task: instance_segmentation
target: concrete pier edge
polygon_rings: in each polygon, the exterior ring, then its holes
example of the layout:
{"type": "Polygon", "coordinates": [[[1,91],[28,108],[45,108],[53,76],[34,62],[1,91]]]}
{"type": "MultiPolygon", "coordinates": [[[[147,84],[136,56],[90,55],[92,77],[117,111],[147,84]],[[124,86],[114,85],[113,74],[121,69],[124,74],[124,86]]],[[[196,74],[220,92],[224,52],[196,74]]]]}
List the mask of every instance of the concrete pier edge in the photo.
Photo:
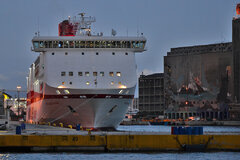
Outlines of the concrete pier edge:
{"type": "Polygon", "coordinates": [[[52,151],[86,151],[119,152],[127,152],[132,151],[130,152],[159,151],[224,151],[240,151],[240,135],[0,135],[0,150],[3,151],[16,151],[14,152],[23,151],[43,152],[52,151]]]}

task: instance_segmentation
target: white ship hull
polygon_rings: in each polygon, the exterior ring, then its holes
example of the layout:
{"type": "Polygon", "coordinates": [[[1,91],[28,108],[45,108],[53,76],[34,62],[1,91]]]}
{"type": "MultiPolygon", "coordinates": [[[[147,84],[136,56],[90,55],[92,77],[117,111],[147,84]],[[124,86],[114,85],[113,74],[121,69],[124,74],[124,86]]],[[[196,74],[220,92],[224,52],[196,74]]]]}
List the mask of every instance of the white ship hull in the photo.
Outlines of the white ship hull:
{"type": "Polygon", "coordinates": [[[48,122],[57,124],[62,123],[66,126],[71,125],[74,127],[80,123],[83,128],[104,129],[115,129],[119,125],[127,111],[128,107],[132,104],[133,94],[135,90],[135,87],[128,89],[118,89],[96,90],[70,89],[68,90],[70,94],[58,95],[52,92],[59,88],[48,87],[50,86],[45,85],[44,94],[40,94],[34,93],[35,96],[32,97],[32,102],[29,103],[28,108],[28,118],[27,116],[29,122],[48,122]]]}

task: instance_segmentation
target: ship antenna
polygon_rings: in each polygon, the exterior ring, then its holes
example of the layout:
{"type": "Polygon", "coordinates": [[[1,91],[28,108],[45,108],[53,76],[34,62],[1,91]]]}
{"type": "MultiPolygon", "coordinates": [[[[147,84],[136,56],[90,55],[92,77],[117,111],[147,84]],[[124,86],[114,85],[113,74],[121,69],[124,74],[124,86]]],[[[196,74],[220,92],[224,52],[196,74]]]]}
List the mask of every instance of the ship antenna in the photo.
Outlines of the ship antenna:
{"type": "Polygon", "coordinates": [[[139,18],[138,16],[137,23],[137,37],[139,37],[139,18]]]}
{"type": "Polygon", "coordinates": [[[40,36],[39,25],[39,15],[37,18],[37,36],[39,37],[40,36]]]}

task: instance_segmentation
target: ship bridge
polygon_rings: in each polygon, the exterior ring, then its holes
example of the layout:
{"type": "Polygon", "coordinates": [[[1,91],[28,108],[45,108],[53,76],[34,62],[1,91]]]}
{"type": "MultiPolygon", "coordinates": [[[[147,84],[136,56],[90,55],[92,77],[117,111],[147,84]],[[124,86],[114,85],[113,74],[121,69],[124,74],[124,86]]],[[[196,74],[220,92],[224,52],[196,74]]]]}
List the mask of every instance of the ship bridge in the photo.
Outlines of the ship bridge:
{"type": "Polygon", "coordinates": [[[33,46],[32,50],[36,52],[41,52],[55,50],[55,51],[68,50],[80,50],[78,49],[85,50],[83,49],[92,50],[97,50],[101,49],[108,50],[122,50],[136,52],[141,52],[145,51],[146,38],[142,36],[138,37],[117,37],[111,36],[113,37],[92,36],[51,36],[53,37],[45,36],[37,36],[32,39],[33,46]]]}

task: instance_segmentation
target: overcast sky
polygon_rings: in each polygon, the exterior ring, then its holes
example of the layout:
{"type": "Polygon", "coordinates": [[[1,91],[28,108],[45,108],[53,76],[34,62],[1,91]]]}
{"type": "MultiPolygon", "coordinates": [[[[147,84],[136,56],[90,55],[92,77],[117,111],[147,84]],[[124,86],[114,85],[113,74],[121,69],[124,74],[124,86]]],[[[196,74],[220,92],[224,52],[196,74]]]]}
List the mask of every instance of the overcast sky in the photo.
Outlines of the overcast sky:
{"type": "Polygon", "coordinates": [[[118,36],[132,35],[136,36],[138,31],[143,34],[147,39],[147,51],[136,55],[136,59],[138,67],[138,73],[144,72],[146,74],[158,72],[163,72],[163,58],[171,48],[185,46],[197,45],[232,41],[232,18],[235,14],[235,8],[236,4],[240,0],[0,0],[0,50],[1,57],[0,68],[0,89],[16,89],[16,85],[21,85],[24,91],[26,88],[26,78],[29,66],[33,63],[38,54],[31,51],[31,40],[35,33],[39,28],[41,36],[56,36],[58,33],[58,23],[70,16],[74,16],[81,12],[87,13],[87,15],[96,17],[96,23],[94,23],[92,28],[93,32],[102,32],[106,35],[110,35],[112,28],[116,30],[118,36]]]}

